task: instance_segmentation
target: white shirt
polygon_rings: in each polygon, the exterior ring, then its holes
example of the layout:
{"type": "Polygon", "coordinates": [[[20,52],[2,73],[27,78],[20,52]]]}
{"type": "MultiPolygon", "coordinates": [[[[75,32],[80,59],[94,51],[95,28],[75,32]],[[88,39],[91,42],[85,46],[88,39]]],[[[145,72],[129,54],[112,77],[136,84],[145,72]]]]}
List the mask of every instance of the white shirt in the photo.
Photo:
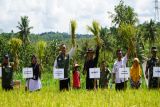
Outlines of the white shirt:
{"type": "MultiPolygon", "coordinates": [[[[72,47],[68,54],[69,55],[69,59],[71,59],[73,56],[75,51],[75,47],[72,47]]],[[[57,68],[57,57],[54,63],[53,70],[57,68]]],[[[59,79],[61,80],[65,80],[69,78],[63,78],[65,79],[59,79]]],[[[54,73],[53,72],[53,74],[54,74],[54,73]]]]}
{"type": "Polygon", "coordinates": [[[120,83],[128,80],[128,78],[123,79],[125,78],[119,78],[119,68],[127,67],[126,66],[126,65],[128,58],[127,60],[127,55],[124,57],[123,57],[121,61],[116,60],[113,66],[112,74],[113,73],[115,73],[115,83],[120,83]]]}

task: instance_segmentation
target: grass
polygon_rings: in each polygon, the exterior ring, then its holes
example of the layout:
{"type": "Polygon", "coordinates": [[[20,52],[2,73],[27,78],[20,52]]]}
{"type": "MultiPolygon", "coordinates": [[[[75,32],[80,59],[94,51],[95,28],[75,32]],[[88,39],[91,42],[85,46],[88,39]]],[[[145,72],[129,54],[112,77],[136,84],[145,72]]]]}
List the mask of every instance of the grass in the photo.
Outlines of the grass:
{"type": "Polygon", "coordinates": [[[86,87],[82,87],[83,89],[78,90],[74,90],[62,92],[59,92],[58,87],[58,81],[53,79],[51,73],[45,73],[42,79],[43,87],[40,91],[34,92],[25,92],[24,90],[24,86],[25,82],[23,81],[20,89],[15,88],[13,91],[4,92],[0,87],[0,107],[51,107],[160,107],[159,101],[160,95],[160,91],[158,90],[149,90],[146,88],[142,88],[138,90],[133,90],[129,88],[125,91],[116,92],[115,89],[103,89],[105,90],[100,89],[92,91],[88,91],[84,89],[86,87]]]}

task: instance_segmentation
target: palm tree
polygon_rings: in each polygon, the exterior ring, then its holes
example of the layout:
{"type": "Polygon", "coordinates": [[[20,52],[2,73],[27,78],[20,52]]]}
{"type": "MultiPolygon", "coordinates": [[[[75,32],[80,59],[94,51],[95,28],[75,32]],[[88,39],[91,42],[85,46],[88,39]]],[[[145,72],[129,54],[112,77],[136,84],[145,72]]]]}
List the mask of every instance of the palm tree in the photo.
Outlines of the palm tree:
{"type": "Polygon", "coordinates": [[[144,37],[145,41],[148,41],[150,46],[150,47],[154,45],[155,45],[156,40],[158,37],[157,30],[158,30],[156,25],[154,21],[151,19],[149,23],[147,22],[144,23],[144,37]]]}
{"type": "Polygon", "coordinates": [[[112,51],[112,45],[110,36],[112,35],[109,34],[109,30],[105,27],[106,28],[101,27],[100,34],[101,39],[104,41],[103,44],[102,49],[104,52],[104,60],[106,56],[105,53],[106,55],[106,51],[112,51]]]}
{"type": "Polygon", "coordinates": [[[100,32],[101,28],[99,23],[97,21],[93,21],[92,24],[92,26],[87,26],[87,29],[95,36],[95,40],[97,44],[97,45],[101,47],[103,45],[103,41],[100,37],[100,32]]]}
{"type": "Polygon", "coordinates": [[[29,35],[30,34],[30,30],[34,28],[33,27],[29,27],[29,22],[30,22],[28,18],[28,16],[23,16],[22,15],[21,20],[22,21],[18,22],[18,26],[17,27],[20,31],[19,30],[21,41],[22,39],[23,44],[25,44],[29,42],[28,34],[29,35]]]}

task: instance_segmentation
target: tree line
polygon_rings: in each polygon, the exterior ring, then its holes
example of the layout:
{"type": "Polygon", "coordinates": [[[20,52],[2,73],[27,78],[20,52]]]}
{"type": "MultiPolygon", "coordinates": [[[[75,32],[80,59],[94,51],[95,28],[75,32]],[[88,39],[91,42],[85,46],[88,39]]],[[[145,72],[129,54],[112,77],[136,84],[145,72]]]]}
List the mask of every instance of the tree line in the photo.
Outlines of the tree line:
{"type": "MultiPolygon", "coordinates": [[[[35,34],[31,33],[32,26],[30,26],[30,20],[28,16],[22,16],[17,26],[18,32],[4,33],[0,33],[0,59],[2,62],[3,55],[7,53],[11,56],[11,59],[15,66],[14,69],[19,72],[23,66],[28,66],[31,59],[31,55],[34,54],[38,57],[38,60],[41,66],[42,71],[47,71],[52,69],[53,62],[57,55],[59,51],[59,44],[63,43],[67,44],[69,48],[73,42],[69,38],[76,38],[77,50],[75,55],[73,59],[80,63],[84,61],[85,51],[90,47],[95,47],[95,44],[99,44],[100,47],[101,45],[100,60],[105,59],[111,67],[113,62],[116,57],[115,51],[120,48],[125,52],[129,46],[131,49],[131,57],[139,57],[141,64],[149,55],[151,46],[156,46],[160,51],[160,45],[158,44],[160,40],[159,37],[160,33],[160,22],[157,22],[151,19],[150,21],[145,21],[144,23],[140,24],[138,20],[138,15],[133,8],[127,5],[121,0],[118,5],[115,6],[114,11],[115,13],[108,12],[112,20],[113,26],[109,27],[102,27],[98,21],[94,20],[90,26],[89,24],[86,28],[93,34],[89,35],[85,35],[77,34],[71,31],[70,35],[66,33],[52,32],[48,32],[40,34],[35,34]],[[73,36],[72,33],[76,34],[73,36]],[[46,68],[43,67],[44,64],[46,68]],[[44,70],[47,68],[49,70],[44,70]]],[[[76,20],[69,24],[74,24],[72,29],[76,29],[77,25],[76,24],[76,20]]],[[[159,58],[160,57],[160,53],[158,53],[159,58]]],[[[129,64],[133,63],[131,60],[129,64]]]]}

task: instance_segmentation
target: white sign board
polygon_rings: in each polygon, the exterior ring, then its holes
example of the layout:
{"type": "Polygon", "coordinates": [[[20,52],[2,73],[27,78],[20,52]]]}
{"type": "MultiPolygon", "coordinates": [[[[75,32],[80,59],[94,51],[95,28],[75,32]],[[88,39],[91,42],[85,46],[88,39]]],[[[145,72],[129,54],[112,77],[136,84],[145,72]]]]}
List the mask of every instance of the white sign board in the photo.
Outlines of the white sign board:
{"type": "Polygon", "coordinates": [[[123,68],[119,68],[119,78],[129,78],[130,76],[129,68],[127,67],[123,68]]]}
{"type": "Polygon", "coordinates": [[[63,79],[64,77],[64,69],[54,69],[54,73],[53,76],[54,74],[54,79],[63,79]]]}
{"type": "Polygon", "coordinates": [[[90,68],[89,71],[89,77],[92,78],[96,78],[94,79],[100,78],[100,68],[90,68]]]}
{"type": "Polygon", "coordinates": [[[23,68],[23,78],[33,78],[33,68],[31,68],[25,67],[27,68],[23,68]]]}
{"type": "Polygon", "coordinates": [[[0,67],[0,77],[2,77],[2,67],[0,67]]]}
{"type": "Polygon", "coordinates": [[[160,77],[160,67],[153,67],[153,77],[160,77]]]}

